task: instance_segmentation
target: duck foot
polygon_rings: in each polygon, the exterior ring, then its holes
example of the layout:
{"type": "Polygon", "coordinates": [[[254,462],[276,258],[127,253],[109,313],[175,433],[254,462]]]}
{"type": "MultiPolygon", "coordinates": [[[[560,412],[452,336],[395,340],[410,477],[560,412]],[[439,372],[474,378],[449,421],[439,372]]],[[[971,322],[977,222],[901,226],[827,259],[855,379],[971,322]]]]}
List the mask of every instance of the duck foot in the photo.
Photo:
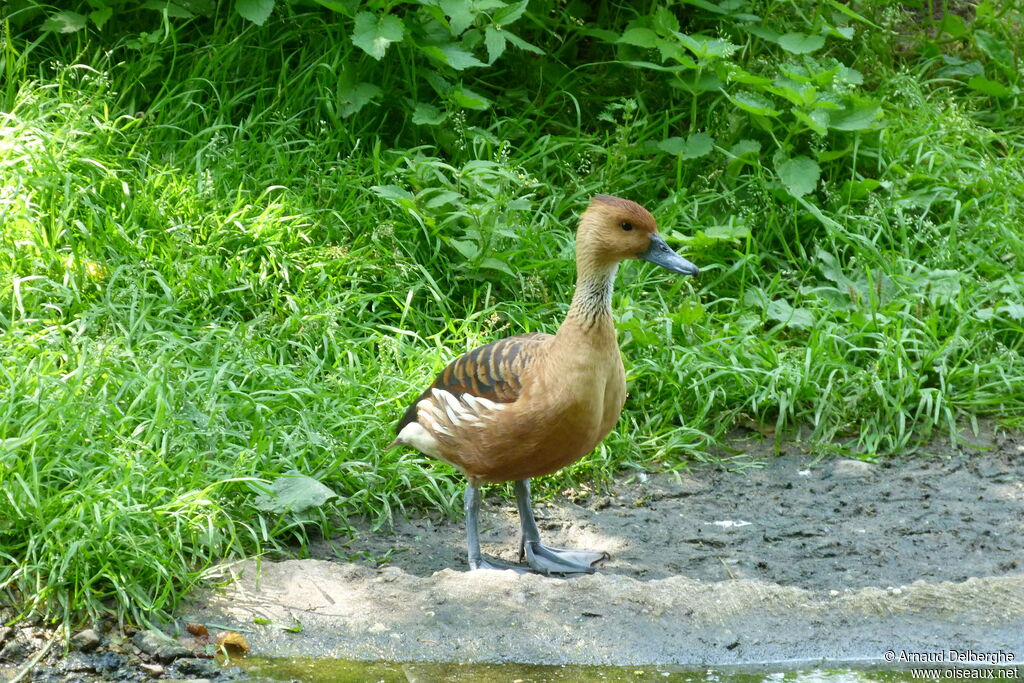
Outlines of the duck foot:
{"type": "Polygon", "coordinates": [[[530,569],[519,564],[513,563],[491,558],[486,558],[480,557],[476,562],[470,561],[470,570],[486,569],[501,570],[512,570],[518,573],[529,573],[530,569]]]}
{"type": "Polygon", "coordinates": [[[533,571],[543,574],[560,574],[595,573],[597,564],[610,558],[607,553],[582,550],[564,549],[551,547],[544,545],[538,541],[524,541],[521,550],[521,560],[524,554],[528,565],[533,571]]]}

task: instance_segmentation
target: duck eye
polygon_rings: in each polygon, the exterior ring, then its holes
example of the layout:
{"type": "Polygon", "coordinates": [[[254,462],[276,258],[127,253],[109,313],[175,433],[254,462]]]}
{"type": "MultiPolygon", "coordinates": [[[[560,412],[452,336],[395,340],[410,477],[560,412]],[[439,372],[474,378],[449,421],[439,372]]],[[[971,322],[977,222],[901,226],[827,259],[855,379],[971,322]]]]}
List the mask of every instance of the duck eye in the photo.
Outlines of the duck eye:
{"type": "Polygon", "coordinates": [[[620,225],[621,229],[625,231],[629,231],[633,230],[633,224],[628,221],[624,221],[620,223],[620,225]]]}

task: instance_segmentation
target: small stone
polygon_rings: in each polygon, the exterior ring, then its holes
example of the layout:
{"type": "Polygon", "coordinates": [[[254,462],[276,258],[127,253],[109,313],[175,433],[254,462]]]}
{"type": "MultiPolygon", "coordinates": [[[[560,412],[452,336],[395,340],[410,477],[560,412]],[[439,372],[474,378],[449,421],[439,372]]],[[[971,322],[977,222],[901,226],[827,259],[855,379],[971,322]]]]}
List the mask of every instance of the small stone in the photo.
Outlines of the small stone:
{"type": "Polygon", "coordinates": [[[839,459],[833,464],[832,473],[832,477],[843,479],[860,479],[873,477],[877,470],[877,465],[865,461],[850,459],[839,459]]]}
{"type": "Polygon", "coordinates": [[[175,662],[174,666],[178,673],[186,676],[201,677],[211,677],[216,675],[218,670],[217,664],[213,660],[191,657],[179,659],[175,662]]]}
{"type": "Polygon", "coordinates": [[[101,642],[101,636],[93,629],[86,629],[73,635],[71,639],[71,644],[74,649],[86,653],[91,652],[97,648],[101,642]]]}
{"type": "Polygon", "coordinates": [[[96,672],[101,669],[91,657],[76,653],[68,656],[62,663],[61,667],[64,671],[73,673],[80,672],[96,672]]]}
{"type": "Polygon", "coordinates": [[[0,645],[3,645],[14,633],[14,628],[7,626],[0,626],[0,645]]]}
{"type": "Polygon", "coordinates": [[[154,663],[145,663],[138,665],[141,671],[153,678],[159,678],[165,673],[165,669],[162,665],[154,663]]]}
{"type": "Polygon", "coordinates": [[[29,653],[29,645],[27,639],[20,637],[15,637],[8,640],[0,651],[0,661],[6,661],[19,662],[27,657],[29,653]]]}
{"type": "Polygon", "coordinates": [[[133,636],[132,641],[141,651],[161,662],[166,663],[184,657],[192,656],[192,652],[164,634],[151,630],[141,631],[133,636]]]}

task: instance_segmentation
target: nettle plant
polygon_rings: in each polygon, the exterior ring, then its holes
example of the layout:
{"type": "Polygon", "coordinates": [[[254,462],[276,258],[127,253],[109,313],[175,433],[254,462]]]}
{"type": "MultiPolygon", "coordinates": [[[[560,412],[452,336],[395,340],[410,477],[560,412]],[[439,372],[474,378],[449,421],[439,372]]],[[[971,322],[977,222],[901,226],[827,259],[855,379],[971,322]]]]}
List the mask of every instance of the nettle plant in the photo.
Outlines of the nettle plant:
{"type": "Polygon", "coordinates": [[[685,0],[701,12],[698,23],[709,28],[683,33],[677,12],[665,7],[631,21],[621,35],[599,29],[586,32],[617,47],[620,61],[631,68],[661,74],[671,88],[690,98],[689,135],[665,138],[654,145],[657,150],[676,157],[678,164],[710,155],[716,148],[730,158],[729,171],[735,173],[747,165],[761,165],[762,152],[767,151],[777,178],[786,192],[819,217],[821,213],[803,199],[817,188],[821,174],[820,162],[829,162],[851,152],[844,134],[877,130],[882,126],[882,103],[862,93],[863,75],[841,61],[831,43],[853,41],[857,28],[850,23],[872,23],[838,2],[825,2],[809,17],[796,12],[785,23],[801,25],[802,31],[776,29],[754,11],[752,3],[736,0],[712,3],[701,0],[685,0]],[[714,123],[715,117],[723,118],[730,112],[743,111],[749,116],[746,124],[729,126],[714,123]]]}
{"type": "MultiPolygon", "coordinates": [[[[314,0],[235,0],[230,4],[235,14],[259,26],[264,25],[275,10],[329,9],[345,24],[350,45],[380,63],[390,53],[393,59],[417,63],[417,73],[452,109],[487,110],[492,103],[488,97],[463,85],[457,74],[468,69],[493,65],[510,47],[536,54],[544,54],[541,49],[518,36],[509,27],[523,17],[530,0],[507,2],[500,0],[414,0],[406,1],[314,0]],[[402,57],[395,56],[396,48],[405,51],[402,57]]],[[[76,10],[64,10],[51,14],[42,25],[44,30],[62,33],[73,33],[91,27],[102,30],[113,18],[127,18],[151,11],[161,12],[167,20],[184,20],[212,16],[219,10],[213,0],[82,0],[76,10]]],[[[339,93],[341,118],[350,117],[385,93],[376,83],[358,79],[360,75],[343,74],[339,93]]],[[[414,124],[441,125],[449,114],[434,104],[409,100],[414,124]]],[[[160,31],[143,31],[127,41],[127,47],[139,49],[163,39],[160,31]]],[[[15,0],[38,7],[34,0],[15,0]]]]}

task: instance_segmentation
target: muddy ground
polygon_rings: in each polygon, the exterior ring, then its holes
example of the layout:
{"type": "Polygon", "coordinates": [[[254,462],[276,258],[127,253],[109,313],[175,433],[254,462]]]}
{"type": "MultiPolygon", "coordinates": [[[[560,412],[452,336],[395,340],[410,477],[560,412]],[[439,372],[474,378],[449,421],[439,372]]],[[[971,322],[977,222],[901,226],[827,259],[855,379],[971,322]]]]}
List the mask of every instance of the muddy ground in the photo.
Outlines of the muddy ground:
{"type": "MultiPolygon", "coordinates": [[[[463,522],[434,515],[399,521],[394,531],[326,541],[313,547],[315,560],[263,563],[261,581],[252,562],[224,568],[236,583],[187,607],[185,616],[251,628],[253,648],[269,656],[307,655],[364,659],[610,664],[729,664],[774,661],[861,661],[883,663],[886,650],[914,652],[948,649],[1011,653],[1019,664],[1024,650],[1024,435],[987,432],[964,445],[934,445],[915,455],[871,463],[842,459],[822,459],[790,445],[776,458],[770,445],[754,439],[732,444],[744,453],[725,467],[703,466],[678,474],[632,475],[602,492],[571,491],[535,507],[546,543],[606,551],[612,556],[596,575],[562,579],[500,571],[466,572],[463,522]],[[252,626],[259,619],[278,626],[252,626]]],[[[482,535],[484,554],[516,561],[518,526],[513,502],[492,494],[484,504],[482,535]]]]}
{"type": "MultiPolygon", "coordinates": [[[[603,550],[612,555],[600,572],[646,580],[680,576],[702,581],[754,579],[813,590],[898,586],[918,580],[963,582],[970,577],[1024,575],[1024,437],[988,435],[977,441],[984,449],[939,447],[920,455],[884,460],[879,464],[843,459],[818,459],[791,445],[780,458],[772,455],[770,443],[743,441],[745,457],[732,461],[733,468],[698,467],[684,473],[633,476],[616,483],[609,492],[574,492],[534,506],[545,543],[557,546],[603,550]]],[[[393,533],[363,534],[351,542],[334,540],[314,545],[313,558],[337,561],[341,556],[371,567],[391,553],[385,564],[423,578],[445,568],[466,569],[463,522],[435,516],[399,521],[393,533]]],[[[514,502],[493,495],[484,499],[481,536],[484,553],[508,561],[517,561],[518,520],[514,502]]]]}
{"type": "MultiPolygon", "coordinates": [[[[937,443],[914,455],[873,463],[816,456],[791,443],[776,457],[772,445],[756,438],[734,441],[730,452],[740,452],[723,466],[698,466],[677,474],[632,474],[604,490],[571,490],[534,505],[546,543],[607,551],[611,557],[595,575],[562,579],[504,571],[466,571],[463,521],[437,514],[399,520],[394,530],[321,541],[311,548],[315,559],[232,563],[219,568],[220,588],[197,593],[180,611],[181,619],[244,632],[256,656],[406,661],[519,662],[548,664],[723,665],[774,662],[849,662],[886,665],[885,652],[905,653],[962,651],[1011,654],[1015,665],[1024,660],[1024,434],[988,429],[958,445],[937,443]]],[[[218,673],[180,647],[177,656],[160,656],[121,634],[100,632],[95,649],[62,657],[60,647],[41,662],[35,680],[147,680],[153,678],[239,678],[240,671],[218,673]]],[[[484,554],[516,562],[518,530],[514,502],[492,492],[481,511],[484,554]]],[[[9,631],[0,634],[0,654],[25,642],[23,660],[39,649],[46,635],[9,631]]],[[[0,681],[22,667],[23,662],[0,660],[0,681]]]]}

